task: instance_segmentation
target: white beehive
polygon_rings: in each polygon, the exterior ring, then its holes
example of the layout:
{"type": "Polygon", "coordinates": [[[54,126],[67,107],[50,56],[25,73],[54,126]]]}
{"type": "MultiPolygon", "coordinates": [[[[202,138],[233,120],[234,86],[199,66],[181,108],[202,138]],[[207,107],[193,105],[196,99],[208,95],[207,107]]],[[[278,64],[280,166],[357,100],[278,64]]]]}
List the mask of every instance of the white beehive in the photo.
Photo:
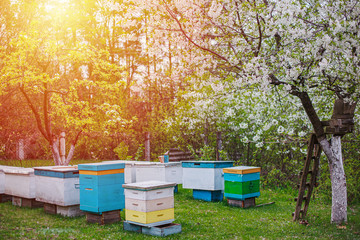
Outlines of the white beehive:
{"type": "Polygon", "coordinates": [[[36,194],[36,200],[41,202],[58,205],[59,206],[67,206],[76,205],[80,204],[79,176],[79,172],[76,166],[50,166],[46,167],[34,167],[35,172],[36,194]]]}
{"type": "Polygon", "coordinates": [[[125,217],[128,222],[149,227],[171,223],[174,219],[174,198],[173,196],[175,183],[156,181],[147,181],[145,182],[140,182],[129,184],[124,184],[123,186],[125,193],[125,217]]]}
{"type": "Polygon", "coordinates": [[[4,169],[15,169],[20,167],[14,167],[10,166],[0,165],[0,194],[4,194],[5,192],[5,176],[4,169]]]}
{"type": "Polygon", "coordinates": [[[220,190],[224,190],[224,186],[223,167],[233,167],[233,161],[182,161],[183,171],[183,188],[189,189],[206,190],[215,191],[220,190]]]}
{"type": "Polygon", "coordinates": [[[3,170],[5,174],[5,194],[24,198],[33,199],[36,197],[36,189],[35,180],[34,169],[30,168],[5,168],[3,170]]]}
{"type": "Polygon", "coordinates": [[[136,165],[136,182],[151,181],[173,182],[177,184],[182,184],[182,178],[183,172],[182,167],[180,162],[163,163],[157,162],[137,162],[136,165]]]}
{"type": "MultiPolygon", "coordinates": [[[[125,163],[125,167],[124,176],[125,184],[128,183],[133,183],[137,182],[136,175],[136,166],[139,161],[123,160],[115,160],[111,161],[104,161],[104,163],[125,163]]],[[[144,162],[147,163],[151,163],[149,162],[144,162]]],[[[143,163],[142,161],[141,163],[143,163]]]]}

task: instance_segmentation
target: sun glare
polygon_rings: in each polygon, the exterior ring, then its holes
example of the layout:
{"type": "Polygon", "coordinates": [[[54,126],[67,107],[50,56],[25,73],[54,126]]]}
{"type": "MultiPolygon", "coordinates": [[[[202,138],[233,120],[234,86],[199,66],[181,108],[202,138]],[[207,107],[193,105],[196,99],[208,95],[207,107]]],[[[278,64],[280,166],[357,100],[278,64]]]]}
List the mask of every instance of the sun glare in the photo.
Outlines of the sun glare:
{"type": "Polygon", "coordinates": [[[51,0],[47,2],[46,2],[44,6],[46,12],[50,14],[50,13],[54,13],[54,12],[63,10],[65,6],[69,4],[70,0],[51,0]]]}

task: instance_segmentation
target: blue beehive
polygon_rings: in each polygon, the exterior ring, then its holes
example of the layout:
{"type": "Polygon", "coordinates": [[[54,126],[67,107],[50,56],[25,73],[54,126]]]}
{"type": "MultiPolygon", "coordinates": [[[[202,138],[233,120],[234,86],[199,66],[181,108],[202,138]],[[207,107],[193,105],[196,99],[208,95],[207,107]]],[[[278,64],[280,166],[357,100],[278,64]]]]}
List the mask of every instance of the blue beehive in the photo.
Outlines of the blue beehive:
{"type": "Polygon", "coordinates": [[[83,164],[78,165],[79,172],[80,192],[80,210],[99,214],[110,211],[124,209],[125,207],[125,201],[124,190],[122,186],[124,183],[124,173],[125,163],[106,163],[83,164]]]}

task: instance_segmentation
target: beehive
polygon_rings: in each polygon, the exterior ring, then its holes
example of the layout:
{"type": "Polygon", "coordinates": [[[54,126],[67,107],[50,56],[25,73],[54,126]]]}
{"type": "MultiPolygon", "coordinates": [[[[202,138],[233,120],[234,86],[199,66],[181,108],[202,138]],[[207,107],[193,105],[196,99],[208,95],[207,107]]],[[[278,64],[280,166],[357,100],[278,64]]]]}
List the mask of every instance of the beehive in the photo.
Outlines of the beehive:
{"type": "Polygon", "coordinates": [[[34,169],[30,168],[5,168],[3,170],[5,174],[5,194],[6,194],[17,197],[31,199],[35,199],[36,195],[36,187],[35,180],[34,169]]]}
{"type": "Polygon", "coordinates": [[[135,164],[136,168],[136,182],[151,181],[173,182],[177,184],[182,184],[182,167],[180,162],[165,163],[155,162],[138,162],[135,164]]]}
{"type": "Polygon", "coordinates": [[[223,172],[223,168],[229,167],[233,167],[233,161],[182,161],[183,173],[183,188],[191,189],[204,190],[209,190],[213,191],[218,190],[222,191],[224,188],[223,172]]]}
{"type": "Polygon", "coordinates": [[[5,176],[4,169],[16,169],[20,167],[15,167],[0,165],[0,194],[4,194],[5,192],[5,176]]]}
{"type": "Polygon", "coordinates": [[[224,173],[224,177],[225,185],[224,194],[226,198],[231,199],[239,200],[243,200],[260,196],[260,167],[240,166],[236,166],[238,167],[226,168],[223,169],[224,173]]]}
{"type": "Polygon", "coordinates": [[[176,183],[163,182],[159,181],[147,181],[123,185],[125,193],[125,217],[127,222],[139,225],[150,227],[171,223],[174,219],[174,187],[176,183]]]}
{"type": "Polygon", "coordinates": [[[46,167],[34,167],[35,172],[36,194],[36,200],[46,203],[53,204],[60,206],[80,205],[79,176],[79,172],[76,166],[48,166],[46,167]]]}
{"type": "Polygon", "coordinates": [[[83,164],[78,165],[80,185],[80,208],[81,210],[99,214],[110,211],[124,209],[125,205],[124,188],[123,190],[122,184],[124,184],[124,171],[125,163],[117,163],[101,162],[103,163],[83,164]]]}

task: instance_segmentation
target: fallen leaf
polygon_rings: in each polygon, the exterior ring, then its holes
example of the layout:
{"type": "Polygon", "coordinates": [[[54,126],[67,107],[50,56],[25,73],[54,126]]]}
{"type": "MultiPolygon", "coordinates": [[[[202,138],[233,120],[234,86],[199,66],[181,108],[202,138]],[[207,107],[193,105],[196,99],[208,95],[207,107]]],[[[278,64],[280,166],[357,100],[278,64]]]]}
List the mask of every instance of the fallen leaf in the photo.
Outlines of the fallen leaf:
{"type": "Polygon", "coordinates": [[[342,226],[338,225],[337,228],[340,229],[347,229],[347,227],[346,226],[342,226]]]}

